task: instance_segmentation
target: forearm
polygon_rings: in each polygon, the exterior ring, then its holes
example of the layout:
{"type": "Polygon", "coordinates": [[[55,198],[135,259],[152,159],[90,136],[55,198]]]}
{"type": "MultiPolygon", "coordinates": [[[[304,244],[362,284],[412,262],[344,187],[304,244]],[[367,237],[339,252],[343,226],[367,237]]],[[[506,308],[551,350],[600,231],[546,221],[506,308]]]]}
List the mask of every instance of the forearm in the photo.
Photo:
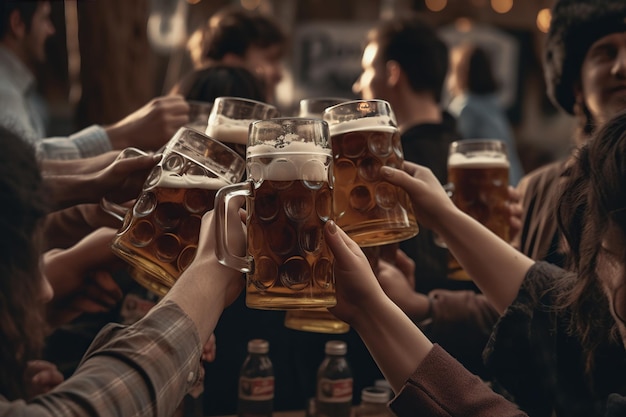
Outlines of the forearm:
{"type": "Polygon", "coordinates": [[[96,184],[95,177],[88,175],[56,175],[54,176],[45,176],[44,181],[50,200],[51,206],[51,210],[56,211],[79,204],[88,203],[97,203],[103,195],[98,191],[100,187],[96,184]]]}
{"type": "Polygon", "coordinates": [[[225,300],[228,284],[227,279],[241,279],[241,274],[218,263],[212,256],[208,261],[196,259],[180,277],[177,282],[164,298],[164,300],[172,301],[179,305],[196,325],[201,341],[206,341],[214,329],[225,307],[225,300]],[[212,274],[219,279],[209,279],[208,274],[212,274]]]}
{"type": "Polygon", "coordinates": [[[446,221],[440,225],[438,232],[452,253],[485,295],[491,304],[501,313],[509,306],[516,296],[523,280],[529,268],[533,265],[534,261],[524,255],[494,234],[474,219],[459,210],[453,210],[445,216],[446,221]]]}
{"type": "Polygon", "coordinates": [[[379,367],[395,391],[398,392],[415,369],[432,348],[432,344],[399,307],[381,293],[381,298],[374,305],[368,304],[368,308],[363,311],[352,325],[359,334],[379,367]]]}

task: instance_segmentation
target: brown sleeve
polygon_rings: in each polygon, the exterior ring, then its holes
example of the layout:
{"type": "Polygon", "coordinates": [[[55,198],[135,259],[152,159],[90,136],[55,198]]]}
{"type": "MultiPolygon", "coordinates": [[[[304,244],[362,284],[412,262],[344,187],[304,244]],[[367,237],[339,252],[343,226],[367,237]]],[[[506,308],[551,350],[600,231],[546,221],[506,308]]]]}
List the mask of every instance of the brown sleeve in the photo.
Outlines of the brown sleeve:
{"type": "Polygon", "coordinates": [[[482,352],[489,339],[494,325],[499,317],[497,312],[489,303],[484,295],[467,290],[454,291],[438,289],[429,293],[432,303],[431,320],[427,323],[420,326],[428,338],[434,342],[439,344],[448,352],[472,372],[477,374],[484,378],[488,377],[482,358],[482,352]]]}
{"type": "Polygon", "coordinates": [[[527,415],[518,409],[517,406],[494,392],[479,378],[467,370],[439,346],[435,345],[390,404],[390,408],[395,412],[398,417],[418,416],[444,416],[485,417],[489,416],[500,417],[522,417],[527,415]]]}

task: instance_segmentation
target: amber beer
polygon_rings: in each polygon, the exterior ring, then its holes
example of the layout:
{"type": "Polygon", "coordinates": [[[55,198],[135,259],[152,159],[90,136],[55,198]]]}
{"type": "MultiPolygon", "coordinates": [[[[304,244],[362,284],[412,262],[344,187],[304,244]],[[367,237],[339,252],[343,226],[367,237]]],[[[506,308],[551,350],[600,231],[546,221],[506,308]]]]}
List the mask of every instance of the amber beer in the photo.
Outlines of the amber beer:
{"type": "MultiPolygon", "coordinates": [[[[509,210],[507,204],[509,197],[508,193],[509,163],[503,147],[501,152],[496,152],[492,150],[479,151],[475,150],[469,153],[457,152],[451,152],[448,162],[448,179],[452,187],[452,199],[457,207],[477,220],[503,239],[509,242],[509,210]]],[[[449,272],[452,278],[463,279],[469,279],[454,258],[450,255],[449,272]]],[[[466,145],[471,146],[471,142],[466,145]]]]}
{"type": "MultiPolygon", "coordinates": [[[[123,224],[113,240],[111,249],[132,266],[131,276],[144,287],[160,295],[164,295],[193,260],[197,249],[202,216],[213,208],[216,192],[222,187],[239,181],[244,171],[245,161],[228,147],[190,127],[182,127],[169,141],[163,151],[163,156],[145,180],[141,194],[137,198],[131,210],[104,200],[102,206],[104,210],[120,219],[123,214],[123,224]]],[[[128,153],[134,156],[137,152],[128,153]]]]}
{"type": "Polygon", "coordinates": [[[331,217],[332,197],[326,167],[330,166],[330,153],[315,153],[313,146],[308,153],[302,143],[299,151],[260,153],[253,147],[248,149],[249,174],[259,168],[262,173],[247,204],[249,208],[247,221],[248,229],[248,253],[254,260],[254,269],[248,275],[246,304],[250,307],[269,308],[273,305],[280,305],[284,308],[298,308],[309,305],[322,307],[335,304],[333,269],[334,257],[326,245],[323,234],[324,223],[331,217]],[[296,167],[308,165],[312,168],[313,177],[305,180],[298,176],[296,167]]]}
{"type": "Polygon", "coordinates": [[[400,137],[388,103],[379,100],[342,103],[326,109],[323,119],[329,121],[334,162],[334,213],[338,225],[361,247],[380,245],[402,241],[415,236],[419,230],[409,197],[404,190],[384,180],[380,174],[380,167],[385,166],[400,168],[403,164],[403,154],[400,137]],[[355,108],[353,114],[348,113],[355,108]]]}
{"type": "MultiPolygon", "coordinates": [[[[165,294],[195,257],[197,248],[202,215],[213,208],[215,194],[221,187],[230,184],[221,178],[208,178],[201,176],[187,175],[185,176],[162,176],[154,187],[144,191],[137,200],[132,210],[126,215],[123,225],[113,242],[113,248],[116,253],[130,263],[149,273],[135,275],[135,279],[142,281],[142,285],[159,294],[165,294]]],[[[189,161],[191,170],[202,168],[189,161]]]]}
{"type": "Polygon", "coordinates": [[[216,196],[216,222],[217,238],[216,255],[222,264],[247,273],[246,304],[251,308],[289,310],[293,309],[330,307],[336,304],[333,270],[334,258],[325,241],[323,230],[325,222],[332,218],[331,152],[328,125],[320,119],[290,118],[254,121],[250,126],[246,158],[248,179],[243,183],[231,185],[220,190],[216,196]],[[246,196],[247,257],[232,252],[227,241],[228,225],[235,221],[236,214],[230,202],[234,196],[246,196]]]}

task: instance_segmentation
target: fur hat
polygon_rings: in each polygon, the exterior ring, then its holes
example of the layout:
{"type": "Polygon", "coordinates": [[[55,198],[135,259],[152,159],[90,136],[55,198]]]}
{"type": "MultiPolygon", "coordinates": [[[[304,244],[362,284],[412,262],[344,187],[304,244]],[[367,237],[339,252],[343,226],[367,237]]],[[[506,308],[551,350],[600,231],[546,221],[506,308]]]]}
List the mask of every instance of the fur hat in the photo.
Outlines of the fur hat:
{"type": "Polygon", "coordinates": [[[578,81],[583,61],[586,54],[591,45],[599,39],[613,33],[626,31],[626,0],[557,0],[552,11],[552,19],[544,50],[544,72],[549,96],[553,103],[573,115],[575,102],[574,91],[574,85],[578,81]]]}

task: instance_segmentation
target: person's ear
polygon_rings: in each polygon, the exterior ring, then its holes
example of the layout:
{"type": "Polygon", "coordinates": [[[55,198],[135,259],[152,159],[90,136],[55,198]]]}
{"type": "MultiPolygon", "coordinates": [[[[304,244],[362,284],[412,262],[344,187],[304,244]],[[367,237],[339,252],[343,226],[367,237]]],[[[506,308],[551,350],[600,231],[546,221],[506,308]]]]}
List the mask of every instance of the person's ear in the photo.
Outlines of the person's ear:
{"type": "Polygon", "coordinates": [[[9,33],[17,39],[22,39],[26,34],[26,25],[22,18],[21,13],[17,10],[13,10],[9,17],[9,33]]]}
{"type": "Polygon", "coordinates": [[[389,87],[395,87],[399,84],[402,74],[402,69],[400,65],[397,61],[391,60],[386,63],[386,76],[387,74],[386,80],[389,87]]]}

